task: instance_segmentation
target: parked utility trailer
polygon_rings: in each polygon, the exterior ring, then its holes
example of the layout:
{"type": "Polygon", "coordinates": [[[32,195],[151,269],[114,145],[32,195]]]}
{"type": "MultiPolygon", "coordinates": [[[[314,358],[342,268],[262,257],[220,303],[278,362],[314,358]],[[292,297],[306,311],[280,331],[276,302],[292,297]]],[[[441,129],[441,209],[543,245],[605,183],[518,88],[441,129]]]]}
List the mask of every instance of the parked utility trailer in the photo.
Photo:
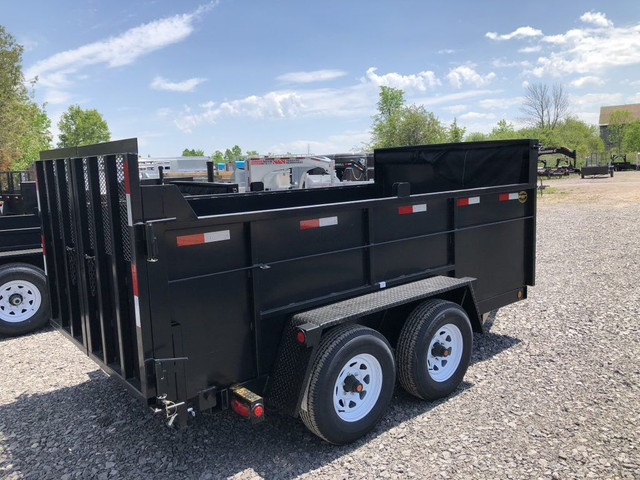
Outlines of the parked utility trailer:
{"type": "Polygon", "coordinates": [[[0,335],[21,335],[42,327],[48,323],[50,314],[48,291],[45,276],[41,238],[40,221],[37,210],[36,190],[32,172],[0,172],[0,203],[3,203],[0,218],[0,335]]]}
{"type": "Polygon", "coordinates": [[[484,314],[527,297],[527,286],[535,283],[536,181],[537,149],[535,140],[482,142],[381,149],[375,151],[375,183],[322,189],[207,195],[201,181],[197,195],[183,194],[176,185],[140,186],[136,139],[42,152],[37,171],[54,324],[107,372],[123,381],[132,393],[174,423],[184,424],[190,413],[230,408],[254,422],[263,419],[265,410],[300,416],[307,427],[321,438],[336,444],[354,441],[374,427],[391,400],[397,370],[400,384],[413,395],[429,400],[445,396],[457,388],[467,368],[472,350],[472,331],[481,332],[484,314]]]}

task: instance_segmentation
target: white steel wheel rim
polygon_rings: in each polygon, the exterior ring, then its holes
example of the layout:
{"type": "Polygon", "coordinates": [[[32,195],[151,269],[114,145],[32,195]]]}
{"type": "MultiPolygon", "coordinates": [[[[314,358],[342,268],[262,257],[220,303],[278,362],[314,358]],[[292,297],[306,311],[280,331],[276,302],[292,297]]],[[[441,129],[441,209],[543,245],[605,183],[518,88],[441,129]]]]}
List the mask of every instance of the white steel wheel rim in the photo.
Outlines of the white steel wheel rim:
{"type": "Polygon", "coordinates": [[[449,379],[456,371],[461,361],[464,343],[462,334],[460,330],[456,325],[450,324],[446,324],[439,328],[436,333],[432,338],[428,348],[427,357],[427,366],[430,377],[437,382],[443,382],[449,379]],[[434,351],[439,345],[450,352],[448,355],[435,355],[434,351]]]}
{"type": "Polygon", "coordinates": [[[370,413],[378,401],[382,387],[383,377],[382,367],[379,362],[372,354],[358,354],[345,363],[338,376],[333,389],[333,403],[335,411],[339,418],[347,422],[355,422],[360,420],[370,413]],[[361,392],[345,391],[345,383],[351,375],[363,386],[361,392]]]}
{"type": "Polygon", "coordinates": [[[42,298],[39,289],[31,282],[24,280],[14,280],[0,285],[0,320],[10,323],[19,323],[30,319],[38,310],[42,302],[42,298]]]}

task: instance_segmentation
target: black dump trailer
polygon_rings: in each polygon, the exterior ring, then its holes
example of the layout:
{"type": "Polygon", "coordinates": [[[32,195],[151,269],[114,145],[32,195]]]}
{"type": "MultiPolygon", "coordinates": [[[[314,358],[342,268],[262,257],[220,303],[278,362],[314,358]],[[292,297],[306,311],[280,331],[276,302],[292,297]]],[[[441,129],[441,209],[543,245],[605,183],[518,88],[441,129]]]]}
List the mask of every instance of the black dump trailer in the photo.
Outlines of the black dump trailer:
{"type": "Polygon", "coordinates": [[[484,314],[527,297],[527,286],[535,284],[536,181],[537,149],[534,139],[421,146],[376,150],[375,183],[319,189],[226,194],[186,193],[174,184],[140,186],[136,139],[89,146],[43,152],[37,168],[53,324],[110,374],[120,379],[135,396],[168,418],[168,424],[182,424],[196,412],[230,408],[252,421],[260,421],[269,410],[300,417],[311,431],[333,444],[354,441],[375,426],[391,400],[397,374],[401,385],[412,394],[431,401],[456,390],[468,366],[472,347],[472,331],[482,332],[484,314]]]}
{"type": "Polygon", "coordinates": [[[0,335],[21,335],[42,327],[49,321],[49,296],[45,277],[43,255],[41,244],[40,220],[38,212],[34,175],[33,171],[0,172],[0,335]]]}

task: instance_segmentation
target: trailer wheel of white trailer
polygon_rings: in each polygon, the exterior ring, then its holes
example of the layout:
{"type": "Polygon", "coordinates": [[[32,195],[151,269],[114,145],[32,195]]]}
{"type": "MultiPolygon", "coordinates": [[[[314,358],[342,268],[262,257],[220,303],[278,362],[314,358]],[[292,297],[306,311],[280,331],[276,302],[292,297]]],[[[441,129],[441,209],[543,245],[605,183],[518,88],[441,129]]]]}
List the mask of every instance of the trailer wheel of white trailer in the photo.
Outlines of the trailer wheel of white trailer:
{"type": "Polygon", "coordinates": [[[48,323],[50,316],[50,305],[45,276],[44,272],[38,268],[28,264],[13,264],[0,267],[0,334],[10,336],[21,335],[43,327],[48,323]]]}
{"type": "Polygon", "coordinates": [[[359,325],[346,325],[330,330],[321,341],[316,359],[313,366],[309,385],[302,402],[301,411],[301,418],[309,430],[330,443],[343,444],[353,442],[373,429],[386,410],[391,400],[395,384],[395,364],[392,352],[388,342],[379,332],[359,325]]]}
{"type": "Polygon", "coordinates": [[[410,394],[426,400],[433,400],[447,396],[459,386],[468,367],[471,355],[473,338],[471,324],[465,311],[458,304],[438,299],[432,299],[422,303],[410,314],[402,330],[398,341],[396,353],[400,385],[410,394]]]}

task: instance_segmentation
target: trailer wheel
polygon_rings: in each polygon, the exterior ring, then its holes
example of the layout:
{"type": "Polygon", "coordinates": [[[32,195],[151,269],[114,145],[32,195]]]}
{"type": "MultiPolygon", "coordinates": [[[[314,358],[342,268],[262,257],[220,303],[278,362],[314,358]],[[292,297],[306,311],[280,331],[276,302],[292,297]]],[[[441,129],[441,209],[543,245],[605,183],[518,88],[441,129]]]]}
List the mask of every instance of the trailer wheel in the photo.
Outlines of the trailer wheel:
{"type": "Polygon", "coordinates": [[[334,328],[321,340],[317,356],[312,369],[310,382],[301,406],[301,418],[309,430],[326,441],[335,444],[345,444],[355,441],[373,429],[386,410],[391,400],[395,384],[395,362],[388,342],[379,332],[356,324],[334,328]]]}
{"type": "Polygon", "coordinates": [[[0,334],[10,336],[22,335],[45,326],[49,320],[50,314],[50,305],[44,272],[30,264],[13,264],[0,267],[0,334]]]}
{"type": "Polygon", "coordinates": [[[456,389],[461,382],[467,369],[471,355],[473,338],[471,324],[465,311],[458,304],[438,299],[424,301],[411,313],[402,329],[397,346],[397,359],[400,383],[405,390],[413,395],[426,400],[433,400],[447,396],[456,389]]]}

